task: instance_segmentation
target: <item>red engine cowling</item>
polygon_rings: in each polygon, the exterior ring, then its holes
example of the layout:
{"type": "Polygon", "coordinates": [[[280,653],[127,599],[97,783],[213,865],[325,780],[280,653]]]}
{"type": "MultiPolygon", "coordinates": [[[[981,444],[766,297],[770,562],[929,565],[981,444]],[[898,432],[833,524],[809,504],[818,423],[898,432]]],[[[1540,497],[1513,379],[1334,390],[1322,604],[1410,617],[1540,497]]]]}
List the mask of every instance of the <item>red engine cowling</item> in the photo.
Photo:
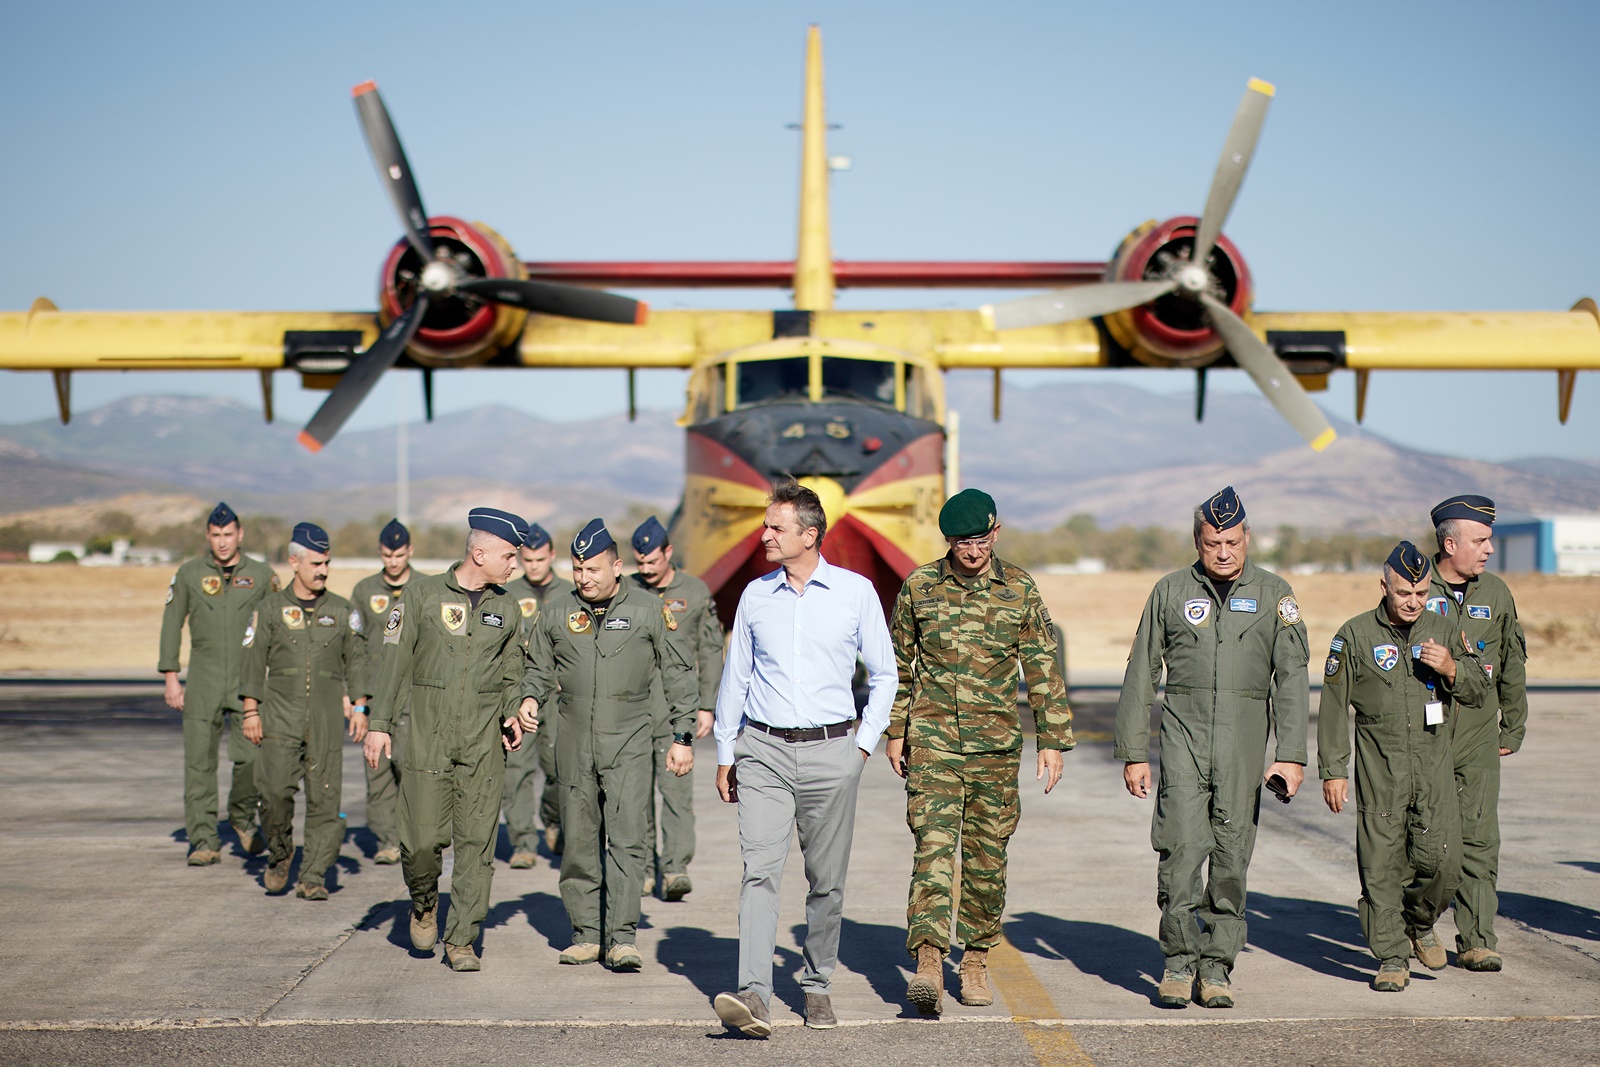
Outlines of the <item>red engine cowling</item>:
{"type": "MultiPolygon", "coordinates": [[[[406,352],[418,363],[430,367],[475,365],[484,362],[519,338],[529,313],[521,309],[480,301],[463,294],[431,298],[429,309],[406,352]]],[[[500,234],[481,222],[469,223],[451,216],[434,216],[429,219],[429,232],[440,254],[449,256],[467,277],[525,278],[526,272],[521,261],[500,234]]],[[[424,260],[408,242],[401,240],[391,249],[380,274],[379,318],[385,326],[413,303],[424,260]]]]}
{"type": "MultiPolygon", "coordinates": [[[[1207,322],[1201,304],[1183,296],[1171,294],[1145,305],[1104,317],[1111,336],[1137,360],[1148,365],[1163,367],[1196,367],[1210,364],[1223,350],[1223,342],[1207,322]]],[[[1135,281],[1164,277],[1164,265],[1175,259],[1186,260],[1192,252],[1198,218],[1182,215],[1158,224],[1151,221],[1133,232],[1123,242],[1108,269],[1107,281],[1135,281]]],[[[1213,294],[1241,316],[1248,311],[1253,295],[1251,277],[1241,253],[1225,236],[1218,235],[1209,265],[1213,294]]]]}

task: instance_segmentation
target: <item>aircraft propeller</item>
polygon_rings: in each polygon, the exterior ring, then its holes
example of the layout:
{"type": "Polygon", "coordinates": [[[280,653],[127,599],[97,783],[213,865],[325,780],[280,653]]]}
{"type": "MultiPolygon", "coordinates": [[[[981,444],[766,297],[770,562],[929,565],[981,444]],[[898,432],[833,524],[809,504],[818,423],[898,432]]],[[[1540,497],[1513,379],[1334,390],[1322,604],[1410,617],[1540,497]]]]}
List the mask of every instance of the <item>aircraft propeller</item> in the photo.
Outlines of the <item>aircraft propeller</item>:
{"type": "Polygon", "coordinates": [[[452,260],[438,254],[429,231],[428,216],[397,133],[374,82],[368,81],[352,89],[356,109],[375,167],[404,230],[406,240],[423,260],[415,299],[344,372],[333,390],[299,435],[300,443],[316,452],[328,442],[406,349],[427,314],[430,300],[458,294],[479,301],[512,306],[531,312],[606,323],[643,324],[649,311],[646,303],[607,292],[565,284],[517,279],[471,277],[452,260]]]}
{"type": "Polygon", "coordinates": [[[1060,290],[990,306],[982,310],[1000,331],[1104,316],[1137,307],[1171,294],[1200,304],[1227,350],[1295,430],[1319,451],[1334,439],[1334,430],[1285,364],[1219,296],[1223,294],[1210,269],[1215,242],[1233,206],[1251,160],[1275,89],[1270,83],[1251,78],[1230,129],[1210,187],[1189,259],[1171,258],[1161,265],[1159,276],[1139,281],[1113,281],[1060,290]]]}

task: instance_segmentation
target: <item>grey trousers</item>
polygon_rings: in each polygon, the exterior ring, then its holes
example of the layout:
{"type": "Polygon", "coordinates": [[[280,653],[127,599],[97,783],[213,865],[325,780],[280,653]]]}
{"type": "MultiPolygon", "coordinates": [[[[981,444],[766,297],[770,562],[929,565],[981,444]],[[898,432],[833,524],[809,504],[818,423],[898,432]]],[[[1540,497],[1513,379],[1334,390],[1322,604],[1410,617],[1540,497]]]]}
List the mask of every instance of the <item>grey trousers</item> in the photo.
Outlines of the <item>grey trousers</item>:
{"type": "Polygon", "coordinates": [[[739,991],[757,993],[764,1003],[770,1001],[782,874],[793,834],[797,829],[808,883],[803,971],[799,983],[805,992],[827,994],[838,957],[844,889],[852,844],[858,782],[865,762],[852,734],[813,742],[789,743],[747,726],[734,745],[740,843],[744,865],[739,908],[739,991]]]}

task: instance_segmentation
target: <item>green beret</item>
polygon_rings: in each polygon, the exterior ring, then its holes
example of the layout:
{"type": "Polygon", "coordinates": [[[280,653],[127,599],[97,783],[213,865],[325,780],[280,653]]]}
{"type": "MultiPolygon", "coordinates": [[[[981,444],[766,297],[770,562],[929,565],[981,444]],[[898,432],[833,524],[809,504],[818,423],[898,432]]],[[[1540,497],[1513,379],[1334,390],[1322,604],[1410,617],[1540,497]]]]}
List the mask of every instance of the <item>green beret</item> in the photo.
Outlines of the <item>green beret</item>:
{"type": "Polygon", "coordinates": [[[996,506],[992,497],[980,490],[968,488],[951,497],[944,505],[939,516],[939,525],[943,536],[954,538],[971,538],[988,534],[997,524],[996,506]]]}

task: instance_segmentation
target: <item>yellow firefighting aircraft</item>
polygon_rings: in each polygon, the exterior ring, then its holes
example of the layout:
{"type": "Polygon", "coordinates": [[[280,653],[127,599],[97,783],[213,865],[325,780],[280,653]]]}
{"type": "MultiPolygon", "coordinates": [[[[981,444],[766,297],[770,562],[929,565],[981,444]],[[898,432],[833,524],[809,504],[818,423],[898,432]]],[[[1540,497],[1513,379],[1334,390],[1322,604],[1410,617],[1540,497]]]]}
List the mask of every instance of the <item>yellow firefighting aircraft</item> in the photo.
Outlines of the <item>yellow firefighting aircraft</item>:
{"type": "Polygon", "coordinates": [[[887,604],[910,568],[944,552],[935,517],[948,491],[943,369],[992,368],[997,419],[1001,369],[1154,366],[1195,370],[1202,411],[1206,369],[1241,366],[1313,449],[1324,449],[1336,434],[1309,397],[1339,368],[1356,372],[1358,419],[1362,417],[1369,373],[1379,369],[1544,369],[1557,373],[1559,415],[1566,422],[1577,370],[1600,368],[1600,310],[1587,298],[1566,313],[1255,313],[1246,260],[1221,231],[1248,167],[1274,88],[1253,78],[1233,122],[1201,215],[1146,223],[1127,236],[1110,262],[988,263],[834,261],[831,255],[820,32],[812,26],[807,42],[798,251],[793,262],[645,263],[523,262],[490,226],[426,213],[398,137],[374,85],[354,89],[357,112],[379,175],[405,233],[387,255],[377,313],[64,312],[42,297],[25,313],[0,314],[0,368],[52,372],[63,423],[70,417],[70,374],[90,370],[252,369],[260,372],[266,416],[271,419],[273,371],[295,369],[306,387],[332,391],[300,436],[307,448],[321,449],[390,366],[419,367],[429,408],[433,370],[482,365],[626,369],[631,409],[637,368],[688,369],[685,495],[672,525],[681,558],[714,589],[726,622],[745,581],[766,569],[758,538],[770,478],[790,473],[818,492],[829,515],[829,559],[872,578],[887,604]],[[1047,288],[1043,295],[963,311],[835,311],[835,290],[844,287],[1047,288]],[[793,309],[771,311],[673,311],[648,315],[644,304],[600,290],[604,286],[793,288],[793,309]]]}

